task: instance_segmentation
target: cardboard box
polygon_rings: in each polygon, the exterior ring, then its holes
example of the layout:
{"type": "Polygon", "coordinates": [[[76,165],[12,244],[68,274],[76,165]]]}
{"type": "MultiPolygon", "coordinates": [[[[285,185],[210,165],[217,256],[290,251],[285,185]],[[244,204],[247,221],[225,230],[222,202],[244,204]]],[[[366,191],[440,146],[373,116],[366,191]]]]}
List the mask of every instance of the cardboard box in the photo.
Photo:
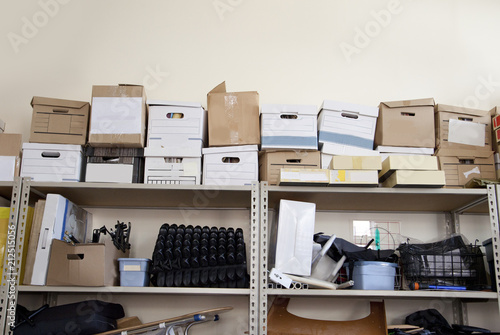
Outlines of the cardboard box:
{"type": "Polygon", "coordinates": [[[330,164],[333,157],[338,155],[345,156],[380,156],[380,153],[378,151],[352,147],[339,145],[330,143],[324,143],[321,150],[321,169],[328,169],[330,164]]]}
{"type": "Polygon", "coordinates": [[[201,155],[186,156],[179,156],[173,155],[168,149],[158,148],[150,148],[146,147],[144,152],[145,158],[145,171],[144,184],[176,184],[199,185],[201,184],[201,170],[202,164],[201,159],[201,155]]]}
{"type": "Polygon", "coordinates": [[[499,180],[500,180],[500,155],[497,151],[494,155],[495,168],[496,172],[496,179],[499,180]]]}
{"type": "Polygon", "coordinates": [[[179,102],[156,100],[148,100],[148,124],[147,147],[154,148],[168,148],[178,146],[178,145],[199,147],[199,151],[201,156],[201,148],[207,146],[207,112],[199,103],[179,102]]]}
{"type": "Polygon", "coordinates": [[[379,173],[379,181],[383,182],[392,174],[397,170],[423,171],[426,170],[438,170],[438,162],[437,157],[433,156],[421,155],[391,155],[385,159],[382,163],[382,169],[379,173]]]}
{"type": "Polygon", "coordinates": [[[444,156],[438,155],[440,169],[444,171],[446,175],[446,187],[453,188],[463,188],[468,181],[474,178],[477,178],[495,180],[496,176],[494,156],[494,152],[477,151],[474,155],[467,156],[461,154],[461,149],[454,152],[448,150],[446,151],[455,155],[451,156],[444,156]]]}
{"type": "Polygon", "coordinates": [[[317,127],[317,117],[318,111],[316,106],[312,105],[292,105],[270,104],[266,104],[261,106],[261,149],[303,149],[318,150],[317,127]]]}
{"type": "Polygon", "coordinates": [[[245,146],[235,146],[212,148],[205,148],[202,150],[203,154],[203,185],[248,185],[258,181],[258,149],[257,145],[247,145],[245,146]]]}
{"type": "Polygon", "coordinates": [[[0,181],[13,181],[16,176],[19,176],[21,163],[21,159],[20,159],[22,147],[22,134],[14,134],[0,133],[0,181]]]}
{"type": "Polygon", "coordinates": [[[68,100],[39,97],[32,97],[31,105],[33,109],[30,137],[30,142],[35,143],[47,143],[66,144],[85,145],[87,141],[88,127],[90,108],[90,104],[87,102],[68,100]]]}
{"type": "Polygon", "coordinates": [[[0,133],[0,156],[17,156],[17,157],[21,156],[22,146],[22,135],[20,134],[0,133]]]}
{"type": "Polygon", "coordinates": [[[333,156],[332,160],[330,164],[329,169],[336,170],[382,170],[382,162],[380,156],[333,156]]]}
{"type": "Polygon", "coordinates": [[[378,186],[378,170],[330,170],[330,179],[329,186],[378,186]]]}
{"type": "Polygon", "coordinates": [[[460,107],[437,104],[435,108],[436,126],[436,147],[441,153],[441,155],[446,156],[453,150],[462,150],[462,154],[473,154],[478,151],[482,151],[487,152],[492,151],[491,118],[490,113],[486,111],[460,107]]]}
{"type": "Polygon", "coordinates": [[[47,276],[47,285],[52,286],[119,286],[119,275],[118,258],[122,258],[128,257],[129,251],[123,252],[115,247],[110,238],[106,237],[104,243],[82,243],[74,245],[58,240],[53,240],[51,248],[50,259],[47,276]]]}
{"type": "Polygon", "coordinates": [[[267,181],[269,185],[278,185],[279,181],[280,169],[282,168],[311,169],[320,168],[320,151],[262,151],[259,155],[259,163],[260,181],[267,181]]]}
{"type": "Polygon", "coordinates": [[[327,186],[329,183],[330,174],[329,176],[329,170],[325,169],[302,169],[280,168],[280,174],[279,185],[293,185],[316,186],[327,186]]]}
{"type": "Polygon", "coordinates": [[[87,159],[85,182],[104,182],[127,183],[142,183],[144,179],[144,149],[140,148],[107,148],[101,147],[95,148],[91,147],[87,147],[85,152],[87,159]]]}
{"type": "Polygon", "coordinates": [[[57,194],[48,194],[46,200],[42,222],[33,269],[33,273],[31,281],[31,285],[45,285],[46,283],[48,266],[51,253],[51,245],[54,239],[65,241],[64,243],[71,242],[70,234],[80,243],[84,243],[90,240],[92,235],[92,214],[81,208],[62,196],[57,194]]]}
{"type": "Polygon", "coordinates": [[[495,107],[489,111],[489,114],[492,115],[492,126],[494,130],[500,128],[500,114],[499,116],[500,111],[500,107],[498,106],[495,107]]]}
{"type": "Polygon", "coordinates": [[[147,107],[144,87],[139,85],[120,85],[116,86],[93,86],[92,93],[92,105],[90,121],[89,138],[89,145],[96,147],[120,147],[143,148],[145,140],[147,107]]]}
{"type": "Polygon", "coordinates": [[[402,170],[398,170],[393,173],[382,183],[382,187],[434,187],[439,188],[444,186],[446,182],[445,179],[445,172],[443,171],[402,170]]]}
{"type": "Polygon", "coordinates": [[[388,157],[392,155],[429,155],[429,156],[434,154],[434,148],[411,147],[405,147],[383,146],[377,146],[376,150],[379,152],[382,160],[383,161],[388,157]]]}
{"type": "Polygon", "coordinates": [[[375,145],[418,147],[435,148],[434,111],[435,99],[429,98],[427,99],[407,100],[403,101],[381,102],[379,106],[379,116],[377,122],[377,128],[375,138],[375,145]]]}
{"type": "Polygon", "coordinates": [[[259,114],[259,96],[257,92],[226,92],[225,82],[224,81],[207,94],[209,147],[221,146],[244,145],[256,145],[260,144],[259,114]]]}
{"type": "Polygon", "coordinates": [[[321,147],[325,143],[332,143],[343,146],[372,150],[375,133],[375,127],[377,122],[378,110],[376,107],[366,106],[335,101],[325,100],[322,104],[318,119],[318,129],[319,133],[318,138],[321,147]]]}
{"type": "Polygon", "coordinates": [[[67,181],[77,182],[83,180],[84,171],[83,166],[83,152],[82,147],[78,145],[59,144],[23,143],[23,153],[20,177],[31,177],[33,181],[52,181],[56,182],[67,181]]]}

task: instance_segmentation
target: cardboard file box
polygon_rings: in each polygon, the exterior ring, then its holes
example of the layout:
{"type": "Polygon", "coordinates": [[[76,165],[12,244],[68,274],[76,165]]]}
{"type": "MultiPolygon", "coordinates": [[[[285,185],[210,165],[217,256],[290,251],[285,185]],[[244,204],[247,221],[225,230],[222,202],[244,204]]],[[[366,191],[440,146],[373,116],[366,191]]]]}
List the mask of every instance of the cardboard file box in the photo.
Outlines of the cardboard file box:
{"type": "Polygon", "coordinates": [[[443,156],[449,155],[452,150],[461,150],[463,154],[469,153],[473,155],[478,151],[488,152],[492,151],[491,118],[489,112],[485,111],[467,108],[437,104],[435,109],[436,123],[436,146],[443,156]]]}
{"type": "Polygon", "coordinates": [[[152,148],[171,148],[179,145],[184,146],[191,146],[198,147],[201,155],[201,148],[207,145],[207,114],[205,109],[199,103],[179,102],[152,100],[148,102],[148,126],[147,147],[152,148]]]}
{"type": "Polygon", "coordinates": [[[321,150],[321,169],[328,169],[330,164],[333,157],[338,155],[347,156],[380,156],[379,152],[374,150],[366,149],[333,143],[323,143],[321,150]]]}
{"type": "Polygon", "coordinates": [[[379,106],[379,116],[377,122],[377,128],[375,138],[375,145],[416,147],[435,148],[434,111],[435,99],[429,98],[423,99],[385,102],[381,102],[379,106]]]}
{"type": "Polygon", "coordinates": [[[450,151],[448,150],[447,152],[456,154],[452,156],[441,156],[439,151],[437,152],[440,168],[446,175],[446,187],[453,188],[463,188],[466,183],[473,178],[477,178],[495,180],[496,176],[494,156],[494,152],[490,151],[490,152],[477,151],[474,156],[461,154],[460,151],[456,152],[450,151]]]}
{"type": "Polygon", "coordinates": [[[127,183],[142,183],[144,175],[144,149],[140,148],[107,148],[101,147],[95,148],[91,147],[87,147],[86,151],[87,161],[85,182],[104,182],[127,183]]]}
{"type": "Polygon", "coordinates": [[[375,107],[325,100],[322,104],[318,119],[318,129],[319,133],[318,138],[321,147],[324,143],[332,143],[343,146],[372,150],[378,113],[378,109],[375,107]]]}
{"type": "Polygon", "coordinates": [[[201,160],[201,155],[179,156],[167,149],[157,148],[145,148],[144,154],[145,156],[145,169],[144,184],[176,184],[199,185],[201,184],[201,169],[202,165],[201,160]]]}
{"type": "Polygon", "coordinates": [[[382,161],[386,159],[388,156],[397,155],[434,155],[434,148],[412,147],[407,147],[385,146],[377,146],[376,149],[380,154],[382,161]]]}
{"type": "Polygon", "coordinates": [[[261,149],[305,149],[318,150],[317,131],[317,117],[318,111],[315,105],[292,105],[266,104],[261,106],[261,149]]]}
{"type": "Polygon", "coordinates": [[[445,171],[438,171],[398,170],[393,173],[382,183],[382,187],[434,187],[439,188],[444,186],[446,182],[445,179],[445,171]]]}
{"type": "Polygon", "coordinates": [[[93,86],[92,93],[92,105],[90,121],[89,138],[89,144],[94,147],[120,147],[143,148],[145,139],[147,106],[146,105],[146,94],[143,86],[135,85],[120,85],[116,86],[93,86]]]}
{"type": "Polygon", "coordinates": [[[330,178],[329,170],[325,169],[298,169],[282,168],[280,171],[279,185],[286,185],[321,186],[328,186],[330,178]]]}
{"type": "Polygon", "coordinates": [[[0,181],[13,181],[15,176],[19,176],[20,171],[21,159],[20,159],[22,147],[22,134],[14,134],[0,133],[0,181]]]}
{"type": "Polygon", "coordinates": [[[255,145],[249,145],[245,146],[238,146],[214,148],[207,148],[203,149],[203,185],[249,185],[253,182],[258,181],[258,147],[255,145]]]}
{"type": "Polygon", "coordinates": [[[248,145],[260,145],[259,111],[259,96],[257,92],[226,92],[225,82],[224,81],[207,94],[208,116],[208,125],[209,147],[217,146],[248,145]]]}
{"type": "Polygon", "coordinates": [[[380,156],[333,156],[332,160],[330,164],[329,168],[333,170],[382,170],[382,164],[380,156]]]}
{"type": "Polygon", "coordinates": [[[278,185],[279,182],[280,168],[311,169],[316,169],[320,168],[320,151],[262,151],[259,155],[259,163],[260,181],[268,181],[268,185],[278,185]]]}
{"type": "Polygon", "coordinates": [[[68,181],[78,182],[83,180],[83,152],[82,147],[78,145],[59,144],[23,143],[23,153],[20,177],[31,177],[33,181],[53,181],[55,182],[68,181]]]}
{"type": "Polygon", "coordinates": [[[83,243],[74,245],[58,240],[53,240],[51,250],[47,278],[47,285],[52,286],[119,286],[119,273],[118,258],[124,258],[128,257],[129,251],[123,252],[115,247],[110,239],[107,236],[104,243],[83,243]]]}
{"type": "Polygon", "coordinates": [[[391,155],[386,158],[382,163],[382,169],[379,173],[379,181],[383,182],[393,174],[397,170],[420,171],[434,171],[439,169],[437,157],[433,156],[421,155],[391,155]]]}
{"type": "Polygon", "coordinates": [[[330,179],[329,186],[378,186],[378,170],[330,170],[330,179]]]}
{"type": "Polygon", "coordinates": [[[87,102],[39,97],[34,96],[31,102],[33,109],[30,137],[30,142],[35,143],[47,143],[68,144],[85,145],[87,141],[88,127],[90,108],[90,104],[87,102]]]}

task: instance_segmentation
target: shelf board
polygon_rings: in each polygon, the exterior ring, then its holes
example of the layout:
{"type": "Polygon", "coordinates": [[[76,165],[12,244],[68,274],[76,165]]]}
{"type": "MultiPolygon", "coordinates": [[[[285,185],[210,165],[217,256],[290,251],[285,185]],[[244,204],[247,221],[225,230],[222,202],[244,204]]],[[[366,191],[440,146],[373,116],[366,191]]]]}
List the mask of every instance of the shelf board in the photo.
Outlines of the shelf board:
{"type": "Polygon", "coordinates": [[[468,291],[434,291],[430,290],[410,291],[395,291],[373,290],[335,290],[313,289],[266,289],[268,295],[314,297],[322,296],[329,297],[351,297],[366,298],[417,299],[459,299],[482,300],[496,300],[498,296],[496,292],[468,291]]]}
{"type": "Polygon", "coordinates": [[[183,287],[179,288],[163,287],[125,287],[119,286],[97,287],[58,286],[32,286],[22,285],[18,287],[19,292],[28,293],[99,293],[130,294],[171,294],[194,295],[239,295],[246,296],[250,294],[250,289],[203,288],[183,287]]]}
{"type": "Polygon", "coordinates": [[[251,208],[251,186],[217,186],[195,185],[166,185],[144,184],[100,183],[72,182],[30,182],[32,193],[37,192],[41,196],[51,193],[61,194],[73,202],[84,207],[118,207],[141,208],[251,208]]]}
{"type": "Polygon", "coordinates": [[[386,188],[322,187],[282,186],[268,186],[268,198],[269,208],[275,208],[281,199],[310,202],[316,203],[316,210],[323,210],[361,211],[368,212],[374,211],[411,212],[449,212],[461,209],[472,204],[477,204],[465,210],[466,213],[488,213],[487,189],[457,189],[405,188],[386,188]]]}

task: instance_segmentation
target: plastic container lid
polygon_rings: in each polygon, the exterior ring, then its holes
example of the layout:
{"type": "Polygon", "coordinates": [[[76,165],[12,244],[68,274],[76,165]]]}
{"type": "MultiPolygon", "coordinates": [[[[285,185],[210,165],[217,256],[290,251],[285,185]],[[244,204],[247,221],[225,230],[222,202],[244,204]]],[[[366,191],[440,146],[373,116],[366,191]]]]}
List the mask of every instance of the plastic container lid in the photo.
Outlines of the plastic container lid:
{"type": "Polygon", "coordinates": [[[354,264],[354,266],[364,266],[371,265],[382,266],[397,267],[397,263],[384,262],[380,261],[356,261],[354,264]]]}

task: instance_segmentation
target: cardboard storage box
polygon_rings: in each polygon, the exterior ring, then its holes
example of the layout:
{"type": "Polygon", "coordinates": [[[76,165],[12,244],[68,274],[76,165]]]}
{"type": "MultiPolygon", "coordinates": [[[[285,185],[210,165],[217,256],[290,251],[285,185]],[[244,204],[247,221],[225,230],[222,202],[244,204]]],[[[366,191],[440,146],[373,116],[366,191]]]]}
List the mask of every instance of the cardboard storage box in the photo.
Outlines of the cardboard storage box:
{"type": "Polygon", "coordinates": [[[90,104],[87,102],[68,100],[39,97],[34,96],[31,102],[33,109],[30,137],[30,142],[35,143],[45,143],[68,144],[85,145],[87,141],[88,127],[90,108],[90,104]]]}
{"type": "Polygon", "coordinates": [[[490,113],[486,111],[460,107],[437,104],[435,109],[436,123],[436,147],[442,156],[448,156],[448,150],[461,150],[464,154],[467,152],[473,154],[478,151],[482,151],[487,152],[492,151],[491,118],[490,113]]]}
{"type": "Polygon", "coordinates": [[[201,156],[201,148],[207,146],[207,111],[198,103],[164,101],[158,100],[150,100],[148,103],[148,124],[147,147],[154,148],[169,148],[177,145],[198,147],[201,156]]]}
{"type": "Polygon", "coordinates": [[[333,143],[342,146],[372,150],[375,133],[375,128],[377,121],[378,111],[377,107],[366,106],[335,101],[325,100],[322,104],[318,119],[318,129],[319,133],[318,138],[321,147],[325,143],[333,143]]]}
{"type": "Polygon", "coordinates": [[[380,156],[380,153],[378,151],[365,149],[349,146],[332,143],[324,143],[320,151],[321,153],[321,169],[328,169],[330,164],[333,157],[338,155],[343,156],[380,156]]]}
{"type": "Polygon", "coordinates": [[[147,147],[144,152],[145,160],[144,183],[147,184],[176,184],[199,185],[201,184],[201,170],[202,164],[201,159],[201,155],[194,155],[190,156],[186,155],[182,156],[177,156],[167,149],[159,148],[151,148],[147,147]]]}
{"type": "Polygon", "coordinates": [[[279,185],[293,185],[316,186],[328,186],[330,177],[329,170],[325,169],[301,169],[281,168],[280,173],[279,185]]]}
{"type": "Polygon", "coordinates": [[[379,173],[379,181],[383,182],[392,174],[397,170],[424,171],[426,170],[431,171],[439,169],[437,157],[433,156],[423,155],[391,155],[385,159],[382,163],[382,169],[379,173]]]}
{"type": "Polygon", "coordinates": [[[143,86],[135,85],[119,85],[117,86],[93,86],[92,93],[92,103],[89,134],[89,145],[96,147],[122,147],[143,148],[145,139],[147,107],[146,104],[146,94],[143,86]]]}
{"type": "Polygon", "coordinates": [[[258,149],[257,145],[248,145],[244,146],[236,146],[213,148],[203,148],[203,185],[248,185],[258,181],[258,149]]]}
{"type": "Polygon", "coordinates": [[[261,149],[307,149],[318,150],[317,127],[317,117],[318,111],[316,106],[312,105],[292,105],[270,104],[266,104],[261,106],[261,149]]]}
{"type": "Polygon", "coordinates": [[[398,170],[393,173],[382,183],[382,187],[435,187],[439,188],[444,186],[446,182],[445,179],[445,171],[414,170],[398,170]]]}
{"type": "Polygon", "coordinates": [[[259,163],[260,181],[267,181],[269,185],[278,185],[279,182],[280,168],[296,168],[311,169],[320,168],[320,151],[262,151],[259,155],[259,163]]]}
{"type": "Polygon", "coordinates": [[[378,170],[330,170],[330,179],[329,186],[378,186],[378,170]]]}
{"type": "Polygon", "coordinates": [[[381,102],[379,106],[379,116],[377,122],[377,128],[375,138],[375,145],[394,146],[423,147],[430,148],[435,148],[434,111],[435,99],[429,98],[427,99],[407,100],[403,101],[381,102]]]}
{"type": "Polygon", "coordinates": [[[101,147],[95,148],[91,147],[87,147],[85,154],[87,159],[85,182],[104,182],[127,183],[142,183],[144,176],[144,149],[140,148],[107,148],[101,147]]]}
{"type": "Polygon", "coordinates": [[[336,170],[382,170],[382,162],[380,156],[333,156],[330,164],[329,169],[336,170]]]}
{"type": "Polygon", "coordinates": [[[31,177],[33,181],[56,181],[54,182],[69,181],[78,182],[83,180],[83,152],[82,147],[78,145],[58,144],[24,143],[20,177],[31,177]]]}
{"type": "Polygon", "coordinates": [[[494,152],[477,151],[474,155],[462,155],[460,151],[447,151],[455,155],[445,156],[438,155],[439,164],[441,169],[446,173],[446,187],[455,188],[463,188],[468,181],[474,178],[496,180],[496,176],[494,156],[494,152]]]}
{"type": "Polygon", "coordinates": [[[15,176],[19,176],[20,170],[21,161],[20,159],[22,147],[22,134],[14,134],[0,133],[0,181],[13,181],[15,176]]]}
{"type": "Polygon", "coordinates": [[[83,243],[74,245],[58,240],[53,240],[51,250],[47,278],[47,285],[52,286],[119,286],[119,273],[118,258],[124,258],[128,257],[129,251],[123,252],[115,247],[110,238],[106,237],[104,243],[83,243]]]}
{"type": "Polygon", "coordinates": [[[209,147],[220,146],[245,145],[260,144],[259,113],[259,96],[257,92],[226,92],[225,82],[224,81],[207,94],[209,147]]]}
{"type": "Polygon", "coordinates": [[[492,118],[492,141],[491,139],[492,145],[492,150],[496,152],[500,152],[499,147],[498,139],[500,139],[500,133],[496,131],[496,130],[500,128],[500,107],[496,105],[489,113],[491,114],[492,118]]]}

